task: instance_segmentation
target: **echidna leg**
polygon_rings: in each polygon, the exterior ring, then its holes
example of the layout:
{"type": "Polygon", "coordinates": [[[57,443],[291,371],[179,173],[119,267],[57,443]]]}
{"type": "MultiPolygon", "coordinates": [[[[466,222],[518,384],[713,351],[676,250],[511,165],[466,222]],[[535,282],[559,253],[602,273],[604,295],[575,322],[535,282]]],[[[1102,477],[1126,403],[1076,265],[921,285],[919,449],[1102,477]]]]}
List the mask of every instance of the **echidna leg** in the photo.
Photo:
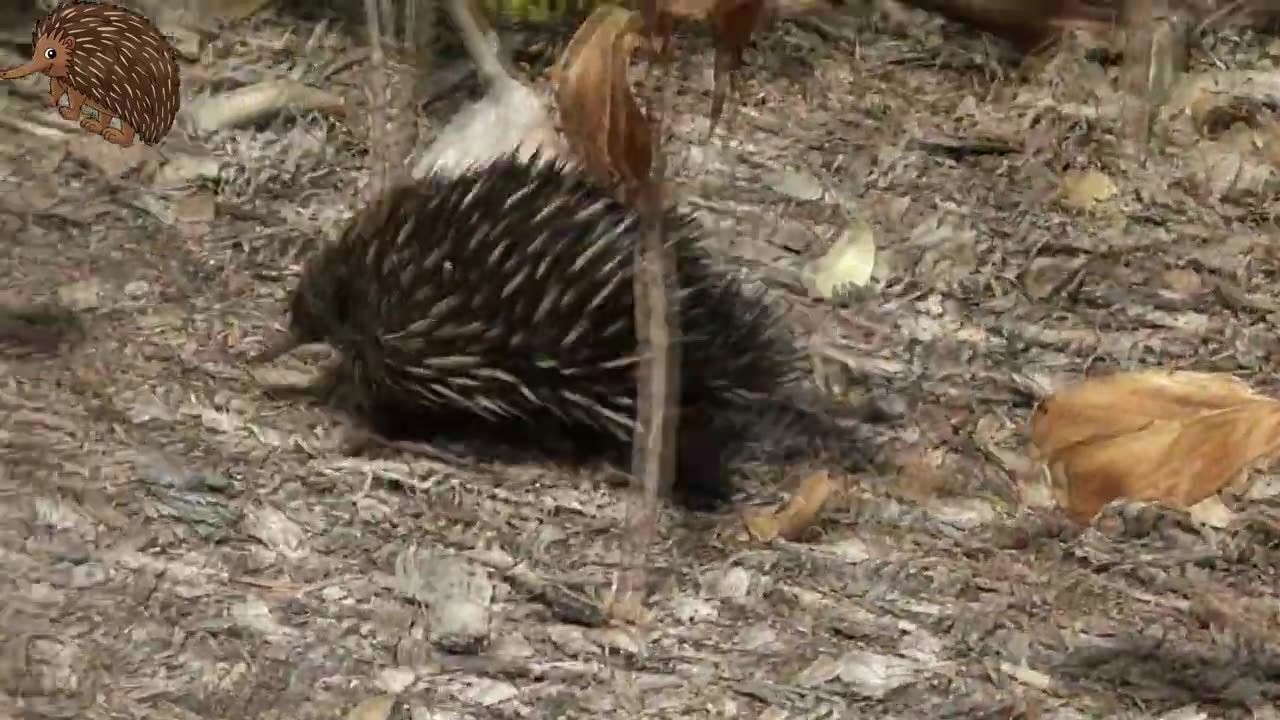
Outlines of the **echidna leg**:
{"type": "Polygon", "coordinates": [[[104,108],[98,103],[86,98],[85,104],[96,112],[98,116],[96,119],[86,118],[81,121],[82,128],[101,135],[107,141],[122,147],[127,147],[132,145],[135,134],[134,130],[121,116],[120,121],[121,129],[117,129],[110,126],[111,121],[118,117],[104,108]]]}
{"type": "Polygon", "coordinates": [[[47,104],[51,107],[57,107],[62,95],[66,91],[66,87],[58,77],[51,77],[50,80],[49,94],[47,100],[47,104]]]}
{"type": "Polygon", "coordinates": [[[51,82],[51,96],[55,92],[53,84],[58,82],[57,96],[52,99],[55,106],[60,100],[63,91],[65,91],[68,101],[68,105],[58,107],[58,112],[66,120],[79,120],[82,107],[86,99],[85,95],[79,92],[69,85],[62,83],[55,78],[51,82]]]}
{"type": "Polygon", "coordinates": [[[723,428],[718,427],[712,414],[695,409],[685,408],[681,414],[676,445],[674,494],[685,506],[693,510],[706,511],[718,509],[732,498],[735,489],[725,461],[725,450],[728,440],[723,428]]]}
{"type": "Polygon", "coordinates": [[[102,131],[103,138],[109,142],[116,144],[122,147],[128,147],[132,145],[135,135],[134,129],[120,117],[120,130],[109,126],[102,131]]]}
{"type": "Polygon", "coordinates": [[[101,105],[93,101],[82,95],[82,104],[93,110],[97,113],[97,117],[86,117],[80,120],[80,124],[83,129],[95,134],[100,134],[105,127],[107,127],[113,115],[105,110],[101,105]]]}

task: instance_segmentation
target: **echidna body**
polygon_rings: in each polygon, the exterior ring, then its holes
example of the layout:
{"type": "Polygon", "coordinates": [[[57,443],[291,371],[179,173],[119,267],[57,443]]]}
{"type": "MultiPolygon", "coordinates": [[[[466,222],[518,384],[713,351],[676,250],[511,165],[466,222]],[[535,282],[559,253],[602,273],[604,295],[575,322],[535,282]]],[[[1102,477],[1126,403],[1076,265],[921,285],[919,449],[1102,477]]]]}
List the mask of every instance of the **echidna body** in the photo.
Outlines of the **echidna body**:
{"type": "MultiPolygon", "coordinates": [[[[149,145],[159,142],[170,130],[180,104],[180,77],[174,48],[150,20],[136,12],[115,4],[85,0],[72,0],[59,6],[35,24],[32,37],[33,57],[31,62],[0,74],[6,80],[39,72],[51,77],[51,102],[56,104],[63,88],[72,91],[70,114],[78,116],[81,102],[100,108],[123,121],[121,144],[130,144],[134,133],[149,145]]],[[[94,125],[91,119],[81,123],[105,134],[107,128],[94,125]]]]}
{"type": "MultiPolygon", "coordinates": [[[[376,426],[416,424],[433,415],[469,416],[494,422],[517,420],[536,441],[549,422],[628,443],[635,426],[637,352],[633,287],[634,250],[642,228],[639,216],[555,160],[505,158],[454,177],[435,176],[395,188],[355,217],[341,238],[309,261],[291,300],[291,337],[297,343],[327,341],[343,355],[342,382],[355,408],[376,426]]],[[[683,406],[701,411],[772,395],[793,375],[797,353],[764,298],[745,292],[730,276],[713,270],[691,219],[670,213],[666,228],[678,264],[683,406]]],[[[676,478],[687,491],[722,497],[720,478],[676,478]]]]}

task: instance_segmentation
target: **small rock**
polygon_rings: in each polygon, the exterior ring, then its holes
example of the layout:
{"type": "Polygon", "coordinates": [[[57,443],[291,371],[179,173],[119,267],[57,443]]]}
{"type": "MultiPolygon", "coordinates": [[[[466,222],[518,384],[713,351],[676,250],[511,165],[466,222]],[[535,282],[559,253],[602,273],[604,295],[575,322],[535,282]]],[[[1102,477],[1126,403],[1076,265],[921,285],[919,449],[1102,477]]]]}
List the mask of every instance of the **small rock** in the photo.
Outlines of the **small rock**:
{"type": "Polygon", "coordinates": [[[817,235],[807,226],[799,222],[790,219],[782,221],[773,237],[773,244],[795,253],[803,255],[809,251],[818,240],[817,235]]]}
{"type": "Polygon", "coordinates": [[[141,297],[149,293],[150,289],[150,285],[145,281],[138,280],[127,283],[124,287],[124,292],[128,297],[135,298],[141,297]]]}
{"type": "Polygon", "coordinates": [[[206,192],[197,192],[180,198],[173,203],[172,212],[175,221],[182,223],[207,223],[213,221],[216,216],[216,200],[212,193],[206,192]]]}
{"type": "Polygon", "coordinates": [[[597,653],[601,650],[595,643],[587,639],[582,628],[571,625],[564,624],[551,627],[548,631],[548,637],[564,654],[572,656],[589,656],[597,653]]]}
{"type": "Polygon", "coordinates": [[[737,634],[738,639],[737,648],[746,651],[757,651],[775,642],[777,637],[776,631],[764,624],[756,624],[737,634]]]}
{"type": "Polygon", "coordinates": [[[1198,709],[1195,704],[1189,704],[1160,716],[1159,720],[1206,720],[1209,716],[1198,709]]]}
{"type": "Polygon", "coordinates": [[[232,606],[229,614],[238,626],[255,631],[269,637],[278,637],[282,635],[289,634],[291,629],[280,625],[276,620],[266,602],[256,596],[250,596],[242,602],[232,606]]]}
{"type": "Polygon", "coordinates": [[[704,622],[713,622],[718,616],[718,611],[710,602],[694,597],[685,597],[676,601],[673,608],[673,613],[678,620],[683,623],[704,622]]]}
{"type": "Polygon", "coordinates": [[[461,700],[487,707],[509,700],[518,696],[518,689],[509,682],[478,678],[467,687],[455,693],[461,700]]]}
{"type": "Polygon", "coordinates": [[[243,527],[245,533],[257,539],[270,548],[290,557],[296,557],[304,552],[303,547],[307,533],[296,523],[279,510],[270,506],[257,506],[250,509],[246,515],[243,527]]]}
{"type": "Polygon", "coordinates": [[[195,180],[219,178],[220,162],[216,157],[206,156],[198,156],[182,153],[175,153],[170,156],[168,161],[158,171],[153,182],[160,187],[175,187],[187,184],[195,180]]]}
{"type": "Polygon", "coordinates": [[[140,165],[149,149],[144,143],[138,142],[126,149],[105,141],[101,136],[82,133],[72,137],[67,144],[69,156],[85,163],[103,175],[109,177],[120,177],[140,165]]]}
{"type": "Polygon", "coordinates": [[[936,662],[944,650],[944,641],[922,629],[918,629],[902,639],[899,644],[899,651],[904,657],[925,662],[936,662]]]}
{"type": "Polygon", "coordinates": [[[447,652],[474,654],[488,643],[493,586],[486,571],[460,557],[431,552],[419,553],[413,548],[400,554],[396,562],[397,589],[404,595],[429,605],[429,640],[447,652]]]}
{"type": "Polygon", "coordinates": [[[722,598],[740,598],[745,597],[750,587],[753,577],[752,572],[740,567],[731,567],[723,573],[716,584],[715,591],[716,596],[722,598]]]}
{"type": "Polygon", "coordinates": [[[991,503],[981,498],[957,498],[945,500],[936,500],[927,504],[928,511],[936,518],[942,522],[964,530],[974,529],[992,522],[998,518],[997,514],[991,503]]]}
{"type": "Polygon", "coordinates": [[[153,594],[158,584],[159,579],[156,573],[144,568],[135,573],[129,588],[129,596],[134,603],[140,606],[144,605],[153,594]]]}
{"type": "Polygon", "coordinates": [[[871,553],[866,543],[854,536],[841,541],[822,545],[821,548],[826,552],[836,555],[847,562],[853,564],[864,562],[871,557],[871,553]]]}
{"type": "Polygon", "coordinates": [[[910,659],[864,651],[853,651],[843,656],[839,662],[840,669],[838,674],[841,680],[850,685],[854,691],[865,697],[876,699],[884,697],[891,690],[916,681],[918,676],[923,670],[922,664],[910,659]]]}
{"type": "Polygon", "coordinates": [[[1271,498],[1280,495],[1280,477],[1267,475],[1259,478],[1252,483],[1245,492],[1243,497],[1250,500],[1259,500],[1271,498]]]}
{"type": "Polygon", "coordinates": [[[47,606],[52,606],[60,604],[65,601],[65,592],[51,584],[42,582],[32,583],[27,592],[27,599],[33,602],[43,604],[47,606]]]}
{"type": "Polygon", "coordinates": [[[1209,527],[1220,529],[1224,529],[1230,526],[1235,517],[1235,513],[1226,506],[1219,495],[1211,495],[1188,509],[1189,514],[1193,520],[1209,527]]]}
{"type": "Polygon", "coordinates": [[[58,295],[61,304],[74,311],[90,310],[100,307],[101,297],[101,284],[95,280],[89,280],[65,285],[59,288],[58,295]]]}
{"type": "Polygon", "coordinates": [[[176,420],[178,414],[163,403],[153,392],[139,393],[131,402],[126,402],[123,409],[130,422],[137,424],[142,424],[152,420],[159,420],[169,422],[176,420]]]}
{"type": "Polygon", "coordinates": [[[220,412],[212,408],[204,408],[201,412],[201,421],[205,428],[225,433],[234,433],[245,423],[237,414],[220,412]]]}
{"type": "Polygon", "coordinates": [[[91,562],[73,566],[70,573],[68,583],[71,588],[82,589],[99,585],[107,581],[109,575],[105,566],[96,562],[91,562]]]}
{"type": "Polygon", "coordinates": [[[430,638],[433,643],[445,651],[462,654],[475,654],[487,643],[488,637],[489,610],[487,606],[461,597],[439,598],[430,606],[430,638]]]}
{"type": "Polygon", "coordinates": [[[820,181],[813,175],[806,171],[788,169],[783,171],[772,180],[775,190],[782,194],[801,201],[815,201],[821,199],[824,191],[820,181]]]}
{"type": "Polygon", "coordinates": [[[387,668],[378,673],[376,684],[384,691],[393,695],[397,695],[403,692],[415,682],[416,674],[408,668],[387,668]]]}
{"type": "Polygon", "coordinates": [[[520,632],[500,633],[494,642],[491,651],[494,656],[500,659],[506,659],[510,660],[528,658],[534,655],[535,651],[531,643],[520,632]]]}
{"type": "Polygon", "coordinates": [[[637,656],[641,653],[641,645],[632,634],[621,628],[603,628],[592,632],[591,634],[600,647],[626,655],[637,656]]]}
{"type": "Polygon", "coordinates": [[[347,720],[388,720],[395,706],[395,697],[391,695],[382,695],[368,698],[362,701],[353,708],[347,716],[347,720]]]}
{"type": "Polygon", "coordinates": [[[841,664],[836,658],[824,655],[819,657],[807,667],[802,670],[794,677],[793,682],[800,687],[816,687],[839,677],[841,670],[841,664]]]}
{"type": "Polygon", "coordinates": [[[435,709],[422,706],[413,706],[410,711],[410,720],[462,720],[463,716],[457,712],[445,709],[435,709]]]}

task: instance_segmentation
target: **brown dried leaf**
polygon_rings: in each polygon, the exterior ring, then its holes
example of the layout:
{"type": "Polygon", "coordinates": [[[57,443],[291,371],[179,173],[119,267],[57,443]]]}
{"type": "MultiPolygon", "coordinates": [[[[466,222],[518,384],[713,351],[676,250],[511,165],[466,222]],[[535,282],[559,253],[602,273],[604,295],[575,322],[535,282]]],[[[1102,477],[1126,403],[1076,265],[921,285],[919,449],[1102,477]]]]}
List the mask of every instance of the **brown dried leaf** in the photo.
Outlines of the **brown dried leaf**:
{"type": "Polygon", "coordinates": [[[1216,493],[1255,461],[1273,458],[1280,449],[1280,402],[1259,395],[1232,377],[1202,373],[1154,371],[1122,374],[1083,383],[1043,402],[1032,421],[1032,442],[1052,475],[1059,503],[1075,521],[1087,524],[1109,501],[1119,498],[1159,501],[1185,509],[1216,493]]]}
{"type": "Polygon", "coordinates": [[[1099,440],[1141,430],[1154,421],[1190,418],[1208,411],[1224,409],[1264,398],[1243,382],[1230,375],[1184,371],[1151,370],[1129,373],[1121,373],[1082,382],[1050,396],[1038,406],[1031,420],[1031,436],[1034,459],[1045,459],[1077,443],[1099,440]]]}
{"type": "Polygon", "coordinates": [[[807,477],[800,485],[797,491],[785,505],[775,511],[746,516],[745,523],[748,531],[752,538],[758,542],[769,542],[779,537],[789,540],[796,540],[809,528],[816,523],[834,488],[834,484],[829,474],[824,471],[807,477]]]}
{"type": "Polygon", "coordinates": [[[563,129],[570,146],[593,176],[610,187],[618,187],[626,194],[636,193],[648,182],[652,153],[649,123],[629,87],[628,74],[631,54],[642,41],[640,16],[637,12],[610,5],[600,7],[580,26],[562,56],[557,73],[556,91],[563,129]]]}

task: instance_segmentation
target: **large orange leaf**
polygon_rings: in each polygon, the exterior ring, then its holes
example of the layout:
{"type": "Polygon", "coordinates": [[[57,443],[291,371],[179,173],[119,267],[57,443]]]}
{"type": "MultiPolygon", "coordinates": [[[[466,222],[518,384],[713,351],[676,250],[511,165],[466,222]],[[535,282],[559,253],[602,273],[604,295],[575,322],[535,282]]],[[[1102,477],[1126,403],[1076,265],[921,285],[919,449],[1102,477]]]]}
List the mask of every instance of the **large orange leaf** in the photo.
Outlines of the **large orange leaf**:
{"type": "Polygon", "coordinates": [[[1082,441],[1099,439],[1140,430],[1154,420],[1169,420],[1197,415],[1205,411],[1221,409],[1263,398],[1241,381],[1229,375],[1183,371],[1152,370],[1116,374],[1079,383],[1054,394],[1039,405],[1031,419],[1031,438],[1036,450],[1044,456],[1082,441]]]}
{"type": "Polygon", "coordinates": [[[1105,504],[1118,498],[1159,501],[1186,508],[1216,493],[1256,461],[1272,460],[1280,449],[1280,402],[1256,393],[1231,376],[1186,372],[1151,371],[1119,374],[1082,383],[1046,399],[1033,417],[1031,431],[1034,450],[1050,471],[1058,501],[1070,516],[1082,523],[1090,521],[1105,504]]]}

